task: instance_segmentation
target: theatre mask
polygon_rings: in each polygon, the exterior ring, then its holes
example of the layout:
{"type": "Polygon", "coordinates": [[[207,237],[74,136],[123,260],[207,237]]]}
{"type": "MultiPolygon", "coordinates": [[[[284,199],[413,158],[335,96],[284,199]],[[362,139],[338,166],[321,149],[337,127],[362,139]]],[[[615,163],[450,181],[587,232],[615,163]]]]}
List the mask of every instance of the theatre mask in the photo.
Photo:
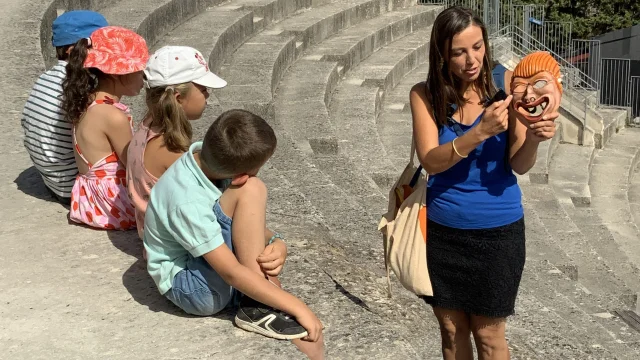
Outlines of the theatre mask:
{"type": "Polygon", "coordinates": [[[540,51],[532,53],[523,58],[515,68],[513,74],[511,82],[511,91],[513,95],[513,99],[511,105],[515,111],[516,117],[525,124],[534,123],[541,120],[545,114],[556,112],[559,108],[563,91],[561,81],[560,67],[557,61],[547,52],[540,51]]]}

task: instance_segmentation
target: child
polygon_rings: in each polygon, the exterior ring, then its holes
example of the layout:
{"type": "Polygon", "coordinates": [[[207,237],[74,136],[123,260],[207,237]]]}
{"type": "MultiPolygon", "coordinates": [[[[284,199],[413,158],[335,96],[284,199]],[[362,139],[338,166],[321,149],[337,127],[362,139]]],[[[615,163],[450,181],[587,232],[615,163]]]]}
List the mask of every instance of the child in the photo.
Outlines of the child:
{"type": "MultiPolygon", "coordinates": [[[[148,256],[148,270],[161,293],[186,312],[194,315],[207,316],[217,313],[232,303],[236,289],[246,295],[240,300],[235,322],[239,327],[278,339],[294,339],[295,344],[310,358],[323,359],[322,324],[303,302],[269,282],[257,260],[267,244],[282,236],[276,234],[265,240],[265,227],[267,191],[265,185],[256,176],[259,170],[274,153],[277,138],[270,126],[262,118],[243,110],[231,110],[220,115],[207,131],[203,142],[196,142],[162,176],[152,190],[145,218],[144,243],[148,256]],[[229,184],[226,189],[221,189],[214,184],[229,184]],[[282,312],[293,315],[294,319],[282,312]]],[[[277,275],[279,269],[269,274],[277,275]]]]}
{"type": "Polygon", "coordinates": [[[132,136],[132,121],[127,107],[119,102],[121,96],[136,96],[143,86],[143,71],[149,56],[145,40],[133,31],[119,27],[109,26],[97,30],[87,39],[80,40],[71,52],[67,69],[67,77],[63,85],[64,98],[63,105],[67,118],[73,125],[73,138],[77,165],[80,173],[73,188],[70,215],[72,221],[98,228],[126,230],[135,227],[135,213],[126,190],[126,173],[125,169],[127,149],[132,136]]]}
{"type": "Polygon", "coordinates": [[[130,199],[135,207],[135,217],[138,233],[142,240],[143,234],[144,217],[151,189],[168,167],[174,163],[191,146],[192,129],[189,121],[199,119],[206,108],[206,101],[209,96],[206,88],[223,88],[227,83],[211,72],[201,53],[193,48],[181,46],[164,46],[151,56],[144,73],[148,87],[146,93],[147,113],[139,128],[134,135],[128,150],[127,163],[127,181],[130,199]]]}
{"type": "Polygon", "coordinates": [[[92,11],[78,10],[64,13],[54,20],[52,41],[59,63],[40,76],[33,87],[23,111],[22,124],[25,134],[24,145],[36,169],[39,173],[51,195],[61,203],[70,205],[71,192],[78,170],[75,161],[72,143],[72,125],[64,119],[63,111],[61,107],[62,83],[65,78],[67,61],[69,54],[75,43],[81,39],[89,37],[95,30],[108,25],[106,19],[100,14],[92,11]]]}

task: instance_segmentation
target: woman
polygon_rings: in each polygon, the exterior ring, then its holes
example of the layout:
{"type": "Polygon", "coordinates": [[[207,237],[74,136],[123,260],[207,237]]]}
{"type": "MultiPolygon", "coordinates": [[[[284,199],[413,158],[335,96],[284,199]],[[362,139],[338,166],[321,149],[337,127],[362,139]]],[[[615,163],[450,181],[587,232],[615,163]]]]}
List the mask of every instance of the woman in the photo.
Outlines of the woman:
{"type": "Polygon", "coordinates": [[[534,166],[538,144],[553,137],[555,133],[554,119],[559,115],[553,112],[528,128],[514,118],[509,107],[512,96],[485,107],[486,102],[502,87],[509,94],[510,71],[499,65],[493,69],[486,30],[481,19],[463,7],[451,7],[442,12],[435,21],[431,35],[428,79],[412,87],[410,95],[416,149],[421,164],[430,175],[427,194],[428,220],[427,259],[434,295],[424,300],[431,305],[440,325],[444,359],[473,359],[470,337],[472,333],[480,359],[509,359],[509,352],[505,337],[506,317],[513,314],[515,301],[525,261],[525,229],[520,189],[513,171],[522,175],[534,166]]]}

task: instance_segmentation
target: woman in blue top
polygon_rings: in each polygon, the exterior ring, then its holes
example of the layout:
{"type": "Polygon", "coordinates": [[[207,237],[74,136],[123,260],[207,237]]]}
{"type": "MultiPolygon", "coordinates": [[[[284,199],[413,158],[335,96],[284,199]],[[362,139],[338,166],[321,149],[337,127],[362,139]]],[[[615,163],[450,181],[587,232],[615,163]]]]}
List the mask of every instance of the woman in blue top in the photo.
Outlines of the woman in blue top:
{"type": "Polygon", "coordinates": [[[486,101],[502,87],[508,94],[511,73],[501,66],[493,67],[486,30],[482,22],[470,9],[452,6],[444,11],[435,19],[430,42],[428,81],[416,84],[411,90],[410,97],[417,154],[424,169],[430,174],[427,196],[428,215],[427,236],[427,259],[434,295],[424,300],[431,305],[440,325],[444,359],[473,359],[470,334],[474,337],[480,359],[509,359],[509,353],[505,337],[506,317],[513,314],[515,301],[525,261],[525,229],[520,189],[513,171],[523,175],[535,164],[538,144],[553,137],[555,133],[554,119],[559,115],[553,112],[529,129],[512,116],[509,107],[512,96],[485,107],[486,101]]]}

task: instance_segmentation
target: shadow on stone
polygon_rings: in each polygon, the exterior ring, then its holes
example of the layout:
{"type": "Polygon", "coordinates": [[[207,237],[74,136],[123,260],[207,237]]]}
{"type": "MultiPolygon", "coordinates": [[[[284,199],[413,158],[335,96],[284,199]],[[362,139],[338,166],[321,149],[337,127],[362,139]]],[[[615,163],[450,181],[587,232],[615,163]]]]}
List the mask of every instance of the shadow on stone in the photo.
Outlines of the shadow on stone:
{"type": "MultiPolygon", "coordinates": [[[[138,235],[136,230],[131,231],[108,231],[109,238],[114,247],[126,254],[137,259],[122,275],[122,281],[124,286],[136,302],[146,307],[153,312],[162,312],[186,318],[199,318],[195,316],[186,313],[176,306],[169,300],[160,294],[153,280],[147,272],[146,265],[142,255],[143,244],[138,235]]],[[[233,309],[227,309],[217,314],[212,317],[233,322],[236,311],[233,309]]]]}
{"type": "Polygon", "coordinates": [[[364,309],[370,312],[373,312],[369,307],[363,300],[356,296],[352,294],[342,286],[339,282],[335,280],[331,274],[330,274],[325,270],[322,271],[331,279],[335,285],[335,288],[343,295],[349,299],[350,301],[364,309]]]}
{"type": "Polygon", "coordinates": [[[18,190],[28,195],[38,199],[56,203],[58,202],[47,189],[39,173],[35,167],[31,166],[20,173],[14,181],[18,190]]]}

